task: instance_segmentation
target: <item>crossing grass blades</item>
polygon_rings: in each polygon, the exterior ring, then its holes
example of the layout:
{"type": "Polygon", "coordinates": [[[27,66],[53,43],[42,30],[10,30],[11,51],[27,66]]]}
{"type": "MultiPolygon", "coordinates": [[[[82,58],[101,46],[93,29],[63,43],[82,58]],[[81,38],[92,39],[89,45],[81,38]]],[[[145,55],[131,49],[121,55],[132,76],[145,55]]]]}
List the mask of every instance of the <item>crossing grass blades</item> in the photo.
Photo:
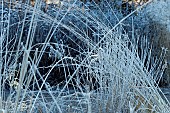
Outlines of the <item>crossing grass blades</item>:
{"type": "Polygon", "coordinates": [[[124,113],[145,112],[152,113],[161,112],[166,113],[170,111],[169,107],[170,103],[163,94],[158,86],[158,83],[166,66],[166,64],[163,59],[167,49],[163,48],[160,56],[158,56],[156,60],[152,58],[152,51],[150,43],[146,36],[136,37],[133,23],[130,25],[132,29],[132,33],[130,36],[125,28],[126,24],[122,24],[128,20],[133,20],[133,18],[135,11],[125,16],[117,9],[114,7],[114,2],[110,1],[102,1],[96,5],[96,2],[86,3],[79,1],[63,1],[60,7],[53,6],[50,10],[50,6],[46,12],[42,10],[44,6],[42,1],[36,0],[34,7],[18,1],[17,6],[22,6],[19,8],[11,8],[2,1],[0,5],[1,22],[0,23],[0,82],[0,111],[4,113],[63,113],[67,112],[96,113],[122,112],[124,113]]]}

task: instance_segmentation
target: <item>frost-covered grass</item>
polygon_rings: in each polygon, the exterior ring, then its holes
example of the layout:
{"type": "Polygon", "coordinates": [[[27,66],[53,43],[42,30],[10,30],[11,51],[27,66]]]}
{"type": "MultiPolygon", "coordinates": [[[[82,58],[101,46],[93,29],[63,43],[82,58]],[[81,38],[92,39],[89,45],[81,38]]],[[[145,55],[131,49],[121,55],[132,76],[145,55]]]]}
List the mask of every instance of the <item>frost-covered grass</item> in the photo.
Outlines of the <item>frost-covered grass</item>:
{"type": "Polygon", "coordinates": [[[19,3],[15,6],[21,7],[19,9],[15,8],[11,9],[5,6],[5,2],[1,2],[1,16],[0,29],[1,33],[0,38],[0,82],[0,111],[6,113],[10,112],[13,113],[25,112],[32,113],[63,113],[67,112],[96,113],[103,113],[116,112],[120,113],[149,112],[159,112],[166,113],[170,111],[169,107],[170,103],[163,94],[158,86],[160,80],[166,66],[166,64],[163,59],[166,51],[163,47],[161,55],[154,58],[152,58],[152,47],[146,35],[142,35],[138,36],[133,21],[135,11],[126,16],[123,16],[120,11],[114,8],[114,2],[102,1],[100,5],[93,3],[89,3],[83,4],[77,1],[63,2],[60,8],[49,6],[48,9],[45,13],[41,10],[45,7],[42,1],[36,1],[35,6],[32,7],[23,3],[19,3]],[[49,59],[53,61],[50,64],[46,63],[49,59]],[[55,77],[49,80],[50,76],[55,77]],[[126,26],[131,27],[128,30],[126,26]],[[130,24],[128,25],[128,20],[130,24]],[[62,79],[58,81],[61,77],[62,79]]]}
{"type": "Polygon", "coordinates": [[[168,67],[165,71],[164,77],[163,78],[165,79],[164,82],[165,83],[170,86],[170,68],[169,70],[170,64],[170,51],[169,53],[170,46],[169,42],[170,42],[169,38],[170,34],[170,11],[169,13],[170,7],[170,1],[168,0],[153,0],[152,4],[150,4],[145,8],[144,9],[141,13],[143,13],[144,12],[147,16],[150,22],[152,22],[152,24],[149,24],[152,26],[153,30],[151,31],[153,35],[154,33],[156,37],[154,37],[154,43],[157,45],[154,47],[159,48],[157,49],[154,50],[159,50],[160,47],[164,46],[165,47],[169,50],[168,51],[166,55],[165,60],[166,58],[168,63],[168,67]]]}

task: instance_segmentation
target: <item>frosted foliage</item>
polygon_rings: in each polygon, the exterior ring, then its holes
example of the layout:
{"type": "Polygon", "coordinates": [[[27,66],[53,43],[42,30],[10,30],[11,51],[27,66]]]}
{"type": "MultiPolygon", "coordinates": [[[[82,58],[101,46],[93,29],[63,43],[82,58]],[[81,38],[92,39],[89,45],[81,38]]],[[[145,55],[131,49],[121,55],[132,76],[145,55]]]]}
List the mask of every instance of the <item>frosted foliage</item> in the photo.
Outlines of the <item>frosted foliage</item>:
{"type": "Polygon", "coordinates": [[[120,9],[116,8],[114,3],[109,0],[104,0],[99,4],[88,0],[86,4],[76,0],[63,1],[61,6],[50,5],[44,8],[42,0],[36,0],[33,8],[29,4],[17,2],[16,5],[22,6],[17,8],[13,7],[8,7],[11,5],[2,1],[0,5],[0,13],[1,17],[0,22],[0,113],[86,113],[170,113],[170,103],[158,86],[166,65],[164,58],[167,50],[163,48],[158,57],[152,58],[152,49],[148,37],[141,33],[141,35],[138,35],[136,26],[139,25],[135,20],[137,13],[130,11],[124,15],[120,9]]]}
{"type": "Polygon", "coordinates": [[[150,18],[151,19],[154,21],[158,22],[158,23],[163,25],[168,29],[166,30],[170,31],[170,0],[154,0],[152,3],[147,6],[146,11],[148,15],[150,18]]]}

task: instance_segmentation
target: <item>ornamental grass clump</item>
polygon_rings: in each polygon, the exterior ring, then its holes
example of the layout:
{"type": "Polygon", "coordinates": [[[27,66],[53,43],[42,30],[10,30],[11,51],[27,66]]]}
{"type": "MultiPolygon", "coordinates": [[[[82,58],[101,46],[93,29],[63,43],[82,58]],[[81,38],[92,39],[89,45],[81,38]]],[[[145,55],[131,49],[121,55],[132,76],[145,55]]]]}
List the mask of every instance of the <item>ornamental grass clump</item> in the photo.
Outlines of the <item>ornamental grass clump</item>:
{"type": "Polygon", "coordinates": [[[167,63],[163,60],[167,50],[163,48],[161,54],[155,59],[152,58],[152,47],[149,42],[148,37],[144,35],[139,37],[135,33],[135,29],[133,21],[135,10],[130,12],[125,16],[119,10],[114,7],[114,2],[108,1],[101,1],[101,3],[90,2],[84,3],[77,1],[62,1],[61,6],[49,5],[47,9],[42,0],[37,0],[33,7],[25,3],[17,2],[13,8],[7,3],[3,1],[1,3],[0,41],[0,111],[6,113],[26,113],[64,113],[66,112],[71,113],[75,112],[90,113],[123,112],[123,113],[146,112],[169,112],[170,103],[158,86],[158,85],[167,63]],[[130,35],[127,26],[131,28],[130,35]],[[132,23],[128,25],[128,21],[132,23]]]}

